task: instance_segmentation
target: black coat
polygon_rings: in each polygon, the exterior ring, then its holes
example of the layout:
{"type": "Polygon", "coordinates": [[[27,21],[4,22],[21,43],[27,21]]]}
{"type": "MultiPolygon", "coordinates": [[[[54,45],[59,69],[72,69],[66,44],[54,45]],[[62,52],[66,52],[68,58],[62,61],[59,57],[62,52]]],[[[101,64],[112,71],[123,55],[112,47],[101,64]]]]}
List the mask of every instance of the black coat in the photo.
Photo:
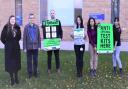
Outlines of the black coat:
{"type": "Polygon", "coordinates": [[[117,45],[115,46],[121,46],[121,28],[116,28],[114,24],[113,28],[113,32],[114,42],[114,47],[115,45],[116,40],[117,41],[117,45]]]}
{"type": "Polygon", "coordinates": [[[5,71],[13,73],[16,72],[21,69],[21,55],[19,42],[21,38],[21,34],[20,27],[17,25],[14,26],[13,31],[11,28],[8,24],[6,24],[3,29],[2,33],[1,34],[1,40],[5,47],[5,71]],[[14,33],[15,31],[16,35],[14,37],[14,33]]]}

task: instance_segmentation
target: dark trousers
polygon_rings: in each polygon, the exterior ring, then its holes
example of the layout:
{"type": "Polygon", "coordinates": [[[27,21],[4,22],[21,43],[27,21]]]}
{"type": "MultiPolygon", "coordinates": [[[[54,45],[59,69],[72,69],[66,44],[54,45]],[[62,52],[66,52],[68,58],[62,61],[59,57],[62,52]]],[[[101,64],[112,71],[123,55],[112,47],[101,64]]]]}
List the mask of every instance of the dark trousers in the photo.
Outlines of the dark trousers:
{"type": "Polygon", "coordinates": [[[52,51],[47,51],[48,61],[47,60],[48,65],[48,69],[51,70],[51,64],[52,56],[52,52],[54,51],[55,58],[56,64],[56,69],[60,69],[60,63],[59,54],[59,50],[54,50],[52,51]]]}
{"type": "Polygon", "coordinates": [[[32,75],[32,73],[37,74],[37,70],[38,62],[38,49],[33,49],[35,50],[27,50],[27,70],[29,75],[32,75]]]}
{"type": "Polygon", "coordinates": [[[76,58],[76,62],[77,74],[78,74],[82,73],[83,67],[83,56],[85,49],[85,45],[74,45],[74,47],[76,58]]]}

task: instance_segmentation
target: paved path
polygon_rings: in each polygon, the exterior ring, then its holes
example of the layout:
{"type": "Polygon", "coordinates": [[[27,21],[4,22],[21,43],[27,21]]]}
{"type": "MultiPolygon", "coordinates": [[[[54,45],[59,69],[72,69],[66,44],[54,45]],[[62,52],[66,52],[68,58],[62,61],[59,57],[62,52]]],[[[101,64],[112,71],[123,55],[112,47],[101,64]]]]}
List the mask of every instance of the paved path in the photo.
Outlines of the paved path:
{"type": "MultiPolygon", "coordinates": [[[[62,41],[61,46],[61,50],[74,50],[73,43],[74,45],[73,41],[62,41]]],[[[128,42],[122,42],[121,49],[121,51],[128,51],[128,42]]],[[[88,42],[85,42],[85,50],[88,51],[88,42]]],[[[4,46],[0,41],[0,48],[3,49],[4,47],[4,46]]],[[[23,48],[22,44],[24,43],[21,41],[20,42],[21,50],[23,48]]],[[[43,50],[43,46],[42,44],[42,48],[43,50]]]]}

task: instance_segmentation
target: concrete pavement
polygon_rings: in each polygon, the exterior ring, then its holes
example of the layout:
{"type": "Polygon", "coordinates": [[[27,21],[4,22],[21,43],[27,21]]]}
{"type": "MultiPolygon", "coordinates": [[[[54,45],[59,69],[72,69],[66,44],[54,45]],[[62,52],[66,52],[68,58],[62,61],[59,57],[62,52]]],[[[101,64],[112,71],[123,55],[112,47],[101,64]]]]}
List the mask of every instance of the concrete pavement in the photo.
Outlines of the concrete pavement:
{"type": "MultiPolygon", "coordinates": [[[[62,41],[61,46],[61,50],[74,50],[74,42],[72,41],[62,41]]],[[[122,43],[121,47],[121,51],[128,51],[128,42],[122,42],[121,45],[122,43]]],[[[88,51],[88,42],[85,42],[85,50],[88,51]]],[[[23,41],[20,41],[20,45],[21,49],[23,49],[23,45],[22,47],[23,41]]],[[[3,49],[4,47],[4,46],[0,41],[0,48],[3,49]]],[[[41,47],[43,50],[43,45],[41,47]]]]}

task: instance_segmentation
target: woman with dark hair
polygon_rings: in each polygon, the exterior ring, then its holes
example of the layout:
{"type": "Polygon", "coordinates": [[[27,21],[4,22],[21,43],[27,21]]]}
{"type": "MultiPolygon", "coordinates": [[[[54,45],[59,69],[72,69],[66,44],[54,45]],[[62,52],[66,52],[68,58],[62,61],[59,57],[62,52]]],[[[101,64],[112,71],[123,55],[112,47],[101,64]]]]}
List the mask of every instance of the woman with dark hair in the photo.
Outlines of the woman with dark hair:
{"type": "Polygon", "coordinates": [[[114,76],[116,76],[116,64],[117,66],[116,61],[118,63],[120,71],[120,76],[122,76],[122,65],[120,57],[120,53],[121,39],[120,40],[121,33],[121,29],[119,21],[119,19],[117,16],[114,20],[113,30],[114,40],[114,47],[113,60],[114,76]]]}
{"type": "Polygon", "coordinates": [[[21,68],[21,58],[20,47],[19,42],[21,38],[21,34],[20,27],[16,24],[15,17],[14,15],[13,15],[9,17],[9,21],[8,22],[4,27],[1,34],[1,40],[5,47],[5,71],[7,71],[10,75],[11,81],[11,85],[15,85],[13,84],[16,83],[18,84],[19,83],[18,76],[18,70],[22,69],[21,68]]]}
{"type": "MultiPolygon", "coordinates": [[[[74,40],[74,47],[76,58],[76,65],[77,73],[77,77],[82,77],[83,75],[83,57],[85,49],[85,35],[86,37],[85,32],[85,30],[83,34],[84,34],[82,37],[76,37],[75,34],[71,34],[71,36],[74,40]]],[[[83,20],[81,16],[77,16],[75,24],[76,24],[76,25],[73,30],[73,33],[77,28],[78,31],[83,30],[84,30],[83,20]]]]}
{"type": "Polygon", "coordinates": [[[90,75],[92,76],[96,76],[96,71],[98,63],[98,57],[96,49],[97,41],[97,27],[96,22],[94,18],[89,18],[87,25],[87,32],[89,40],[89,45],[90,59],[90,68],[91,66],[90,75]]]}

